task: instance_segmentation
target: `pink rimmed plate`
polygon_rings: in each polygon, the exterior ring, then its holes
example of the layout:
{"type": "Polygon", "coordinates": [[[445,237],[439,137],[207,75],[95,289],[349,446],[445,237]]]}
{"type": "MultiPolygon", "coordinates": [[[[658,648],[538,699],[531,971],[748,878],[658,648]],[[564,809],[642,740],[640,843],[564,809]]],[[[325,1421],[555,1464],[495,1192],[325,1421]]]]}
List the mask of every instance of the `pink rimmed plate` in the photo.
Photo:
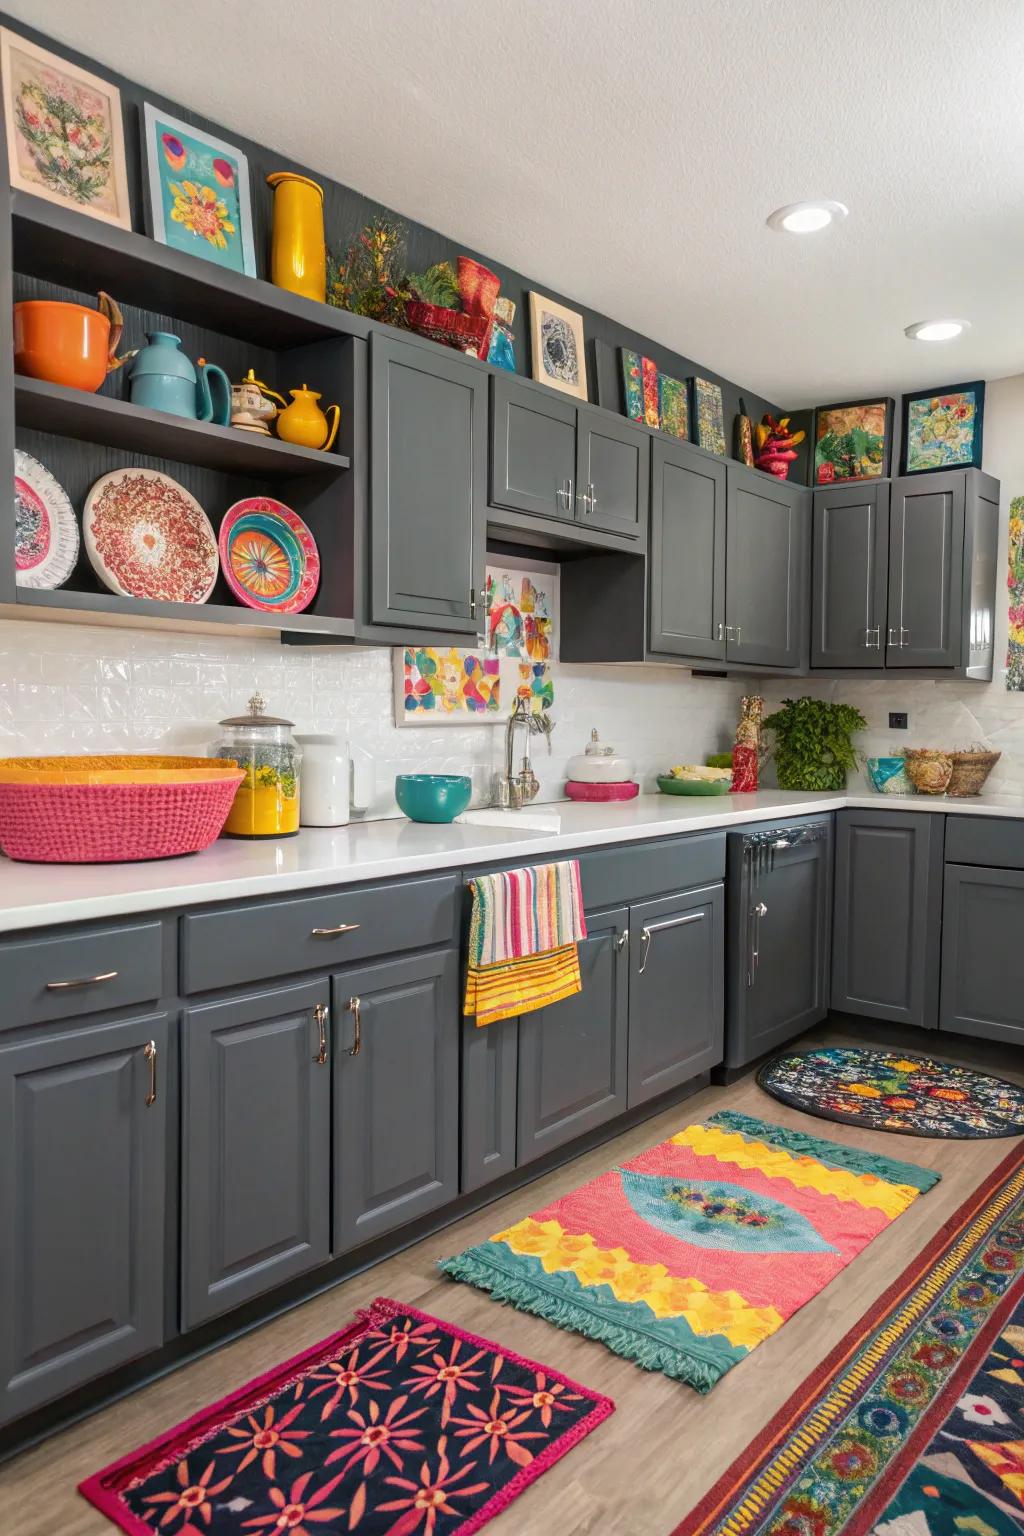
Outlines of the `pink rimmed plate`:
{"type": "Polygon", "coordinates": [[[54,590],[66,582],[75,566],[80,548],[79,528],[71,502],[62,486],[38,460],[21,450],[16,450],[14,486],[15,510],[15,577],[17,586],[42,590],[54,590]]]}
{"type": "Polygon", "coordinates": [[[241,604],[267,612],[298,613],[307,608],[317,592],[320,573],[320,557],[314,538],[302,518],[283,503],[268,497],[249,497],[234,504],[223,517],[219,537],[221,564],[227,583],[241,604]]]}

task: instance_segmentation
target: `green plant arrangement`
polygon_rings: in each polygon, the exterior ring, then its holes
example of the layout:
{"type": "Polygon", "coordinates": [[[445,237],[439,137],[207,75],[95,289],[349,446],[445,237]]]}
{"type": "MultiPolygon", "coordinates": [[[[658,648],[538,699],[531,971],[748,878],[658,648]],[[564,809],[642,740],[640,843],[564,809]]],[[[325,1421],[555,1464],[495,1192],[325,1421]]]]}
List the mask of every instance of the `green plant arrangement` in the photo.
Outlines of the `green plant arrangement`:
{"type": "Polygon", "coordinates": [[[834,703],[810,697],[784,700],[781,708],[765,719],[764,725],[775,734],[774,752],[778,782],[781,789],[819,791],[844,789],[849,772],[857,765],[858,755],[852,743],[853,733],[866,727],[867,722],[859,710],[851,705],[834,703]]]}
{"type": "Polygon", "coordinates": [[[445,261],[436,263],[421,274],[409,274],[406,283],[414,298],[424,303],[451,309],[461,309],[461,297],[455,270],[450,262],[445,261]]]}
{"type": "Polygon", "coordinates": [[[410,294],[404,269],[405,249],[405,225],[380,214],[368,224],[351,240],[343,260],[331,254],[328,259],[327,303],[362,316],[398,326],[406,326],[405,306],[410,294]]]}

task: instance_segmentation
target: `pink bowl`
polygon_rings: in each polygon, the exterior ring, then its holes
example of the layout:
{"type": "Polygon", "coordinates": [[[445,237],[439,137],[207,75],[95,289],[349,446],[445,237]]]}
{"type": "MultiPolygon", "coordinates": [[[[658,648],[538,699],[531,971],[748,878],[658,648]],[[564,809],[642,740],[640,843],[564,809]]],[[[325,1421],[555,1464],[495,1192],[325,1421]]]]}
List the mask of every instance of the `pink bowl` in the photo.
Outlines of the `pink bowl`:
{"type": "Polygon", "coordinates": [[[240,770],[237,777],[211,782],[160,784],[0,784],[0,848],[13,860],[57,863],[130,861],[170,857],[202,850],[218,837],[244,774],[240,770]]]}
{"type": "Polygon", "coordinates": [[[577,801],[602,802],[628,801],[639,795],[639,784],[633,781],[624,781],[597,783],[569,780],[565,786],[566,794],[569,799],[577,801]]]}

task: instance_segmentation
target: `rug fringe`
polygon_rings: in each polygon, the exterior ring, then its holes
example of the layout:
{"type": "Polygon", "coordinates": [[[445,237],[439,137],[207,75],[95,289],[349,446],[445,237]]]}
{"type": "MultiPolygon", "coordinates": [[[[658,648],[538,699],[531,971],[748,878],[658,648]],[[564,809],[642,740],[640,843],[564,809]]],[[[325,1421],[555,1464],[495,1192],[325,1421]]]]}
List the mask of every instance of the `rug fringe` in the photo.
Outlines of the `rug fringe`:
{"type": "Polygon", "coordinates": [[[785,1128],[736,1111],[722,1110],[708,1117],[704,1125],[729,1129],[793,1152],[807,1154],[825,1163],[857,1173],[873,1174],[889,1183],[908,1185],[924,1193],[942,1178],[936,1171],[795,1130],[785,1128]]]}
{"type": "Polygon", "coordinates": [[[539,1289],[529,1281],[507,1275],[491,1266],[470,1250],[440,1261],[438,1267],[453,1278],[490,1292],[496,1299],[602,1344],[615,1353],[647,1370],[658,1372],[692,1386],[700,1393],[706,1393],[721,1379],[722,1371],[672,1346],[643,1337],[630,1328],[613,1323],[570,1301],[539,1289]]]}

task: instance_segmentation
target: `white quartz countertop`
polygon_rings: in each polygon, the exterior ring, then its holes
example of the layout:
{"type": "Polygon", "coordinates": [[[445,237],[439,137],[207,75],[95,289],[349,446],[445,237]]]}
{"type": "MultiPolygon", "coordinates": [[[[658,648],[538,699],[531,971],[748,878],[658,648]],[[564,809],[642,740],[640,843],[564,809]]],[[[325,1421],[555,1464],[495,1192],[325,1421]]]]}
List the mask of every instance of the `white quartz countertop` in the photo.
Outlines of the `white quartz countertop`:
{"type": "Polygon", "coordinates": [[[624,804],[558,803],[559,832],[473,825],[428,825],[393,819],[354,824],[338,829],[303,829],[295,838],[256,841],[220,840],[206,851],[178,859],[104,865],[54,865],[19,863],[0,858],[0,932],[213,902],[286,893],[511,860],[533,861],[599,846],[717,828],[726,829],[771,818],[834,811],[848,806],[884,810],[1010,817],[1024,817],[1024,805],[1000,803],[983,796],[965,800],[921,796],[893,797],[867,793],[808,793],[765,790],[756,793],[715,797],[644,795],[624,804]]]}

